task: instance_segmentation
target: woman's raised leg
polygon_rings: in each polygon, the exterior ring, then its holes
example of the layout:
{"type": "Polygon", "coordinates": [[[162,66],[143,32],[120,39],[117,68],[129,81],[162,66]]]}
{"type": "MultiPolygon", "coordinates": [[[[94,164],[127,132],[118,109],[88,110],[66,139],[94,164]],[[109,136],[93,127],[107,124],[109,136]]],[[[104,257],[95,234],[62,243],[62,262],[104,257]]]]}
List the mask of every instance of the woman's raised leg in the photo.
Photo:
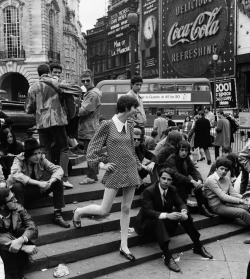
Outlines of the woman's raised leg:
{"type": "Polygon", "coordinates": [[[80,221],[82,215],[100,215],[102,216],[108,214],[110,210],[113,203],[113,201],[118,191],[118,189],[113,189],[105,188],[103,199],[101,205],[91,204],[87,206],[81,208],[77,208],[75,211],[73,219],[76,221],[80,221]]]}

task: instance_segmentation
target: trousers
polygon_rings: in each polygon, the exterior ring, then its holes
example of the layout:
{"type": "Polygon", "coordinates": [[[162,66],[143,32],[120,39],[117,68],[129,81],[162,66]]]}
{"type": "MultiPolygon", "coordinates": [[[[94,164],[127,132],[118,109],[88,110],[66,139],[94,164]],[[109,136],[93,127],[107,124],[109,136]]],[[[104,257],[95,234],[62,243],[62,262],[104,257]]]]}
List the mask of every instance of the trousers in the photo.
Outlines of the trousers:
{"type": "Polygon", "coordinates": [[[18,182],[14,183],[11,189],[19,203],[25,207],[26,208],[29,204],[30,201],[33,201],[39,199],[43,197],[48,196],[49,193],[53,192],[53,202],[54,208],[59,209],[63,208],[65,206],[64,199],[64,188],[62,183],[63,182],[58,180],[53,183],[52,184],[50,188],[44,192],[41,192],[40,188],[38,186],[34,185],[23,185],[22,183],[18,182]]]}

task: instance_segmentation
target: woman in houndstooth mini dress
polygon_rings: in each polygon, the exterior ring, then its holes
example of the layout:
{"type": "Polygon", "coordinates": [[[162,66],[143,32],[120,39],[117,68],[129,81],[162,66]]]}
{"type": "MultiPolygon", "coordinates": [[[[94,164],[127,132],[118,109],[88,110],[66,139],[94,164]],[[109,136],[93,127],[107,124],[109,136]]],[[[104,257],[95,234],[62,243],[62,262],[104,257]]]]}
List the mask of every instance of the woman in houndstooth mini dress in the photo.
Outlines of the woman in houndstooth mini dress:
{"type": "Polygon", "coordinates": [[[124,256],[127,259],[132,261],[136,259],[130,252],[127,245],[128,231],[130,219],[129,215],[135,189],[140,183],[138,171],[142,166],[135,154],[133,135],[133,125],[127,122],[127,119],[135,114],[138,106],[138,102],[135,98],[125,95],[120,97],[117,103],[117,108],[118,114],[114,116],[111,120],[104,122],[89,144],[87,155],[88,164],[97,171],[99,164],[99,167],[106,170],[103,180],[105,188],[102,204],[98,205],[92,204],[85,207],[74,209],[73,223],[76,228],[81,228],[81,216],[86,215],[105,215],[109,213],[115,197],[119,189],[123,188],[123,198],[121,208],[121,217],[120,221],[121,229],[121,239],[120,254],[124,256]],[[107,159],[108,163],[104,164],[101,152],[105,145],[107,148],[107,159]]]}

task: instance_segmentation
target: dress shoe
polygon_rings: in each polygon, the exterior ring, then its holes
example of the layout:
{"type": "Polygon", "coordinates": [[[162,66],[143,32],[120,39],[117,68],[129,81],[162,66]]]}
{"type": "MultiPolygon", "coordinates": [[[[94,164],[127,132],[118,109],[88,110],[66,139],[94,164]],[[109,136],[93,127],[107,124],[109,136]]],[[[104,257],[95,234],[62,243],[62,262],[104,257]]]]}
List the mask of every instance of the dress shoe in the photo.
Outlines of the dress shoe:
{"type": "Polygon", "coordinates": [[[127,259],[131,261],[135,261],[135,258],[133,254],[129,253],[128,254],[123,251],[121,247],[120,247],[119,251],[121,252],[119,253],[127,259]]]}
{"type": "Polygon", "coordinates": [[[164,260],[165,264],[169,269],[170,270],[176,272],[180,272],[181,270],[180,268],[174,260],[173,258],[169,258],[171,259],[166,259],[164,260]]]}
{"type": "Polygon", "coordinates": [[[212,218],[216,216],[210,212],[209,211],[205,206],[206,205],[202,205],[200,209],[199,208],[199,212],[200,214],[210,218],[212,218]]]}
{"type": "Polygon", "coordinates": [[[202,257],[212,259],[213,257],[210,253],[209,254],[203,246],[198,248],[195,247],[193,250],[194,253],[197,254],[201,255],[202,257]]]}
{"type": "Polygon", "coordinates": [[[211,160],[208,160],[207,163],[207,165],[211,165],[211,160]]]}
{"type": "Polygon", "coordinates": [[[250,238],[249,238],[245,240],[244,243],[246,244],[250,244],[250,238]]]}
{"type": "Polygon", "coordinates": [[[70,226],[70,224],[64,220],[62,216],[61,211],[56,211],[54,212],[53,223],[61,227],[65,228],[69,228],[70,226]]]}
{"type": "Polygon", "coordinates": [[[196,161],[201,161],[205,160],[205,157],[202,158],[196,161]]]}

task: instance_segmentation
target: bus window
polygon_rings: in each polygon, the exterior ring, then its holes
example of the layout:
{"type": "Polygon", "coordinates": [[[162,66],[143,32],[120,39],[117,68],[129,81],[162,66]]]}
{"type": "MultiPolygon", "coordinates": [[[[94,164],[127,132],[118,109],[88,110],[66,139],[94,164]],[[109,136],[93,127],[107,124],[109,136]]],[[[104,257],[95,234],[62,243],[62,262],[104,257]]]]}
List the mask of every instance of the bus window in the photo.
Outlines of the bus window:
{"type": "Polygon", "coordinates": [[[143,83],[141,87],[140,92],[148,92],[148,84],[147,83],[143,83]]]}
{"type": "Polygon", "coordinates": [[[107,92],[115,92],[115,85],[107,84],[109,85],[105,85],[101,86],[100,91],[104,93],[107,92]]]}
{"type": "Polygon", "coordinates": [[[118,84],[120,85],[116,85],[116,92],[120,92],[125,93],[129,92],[131,88],[130,89],[130,84],[118,84]]]}
{"type": "Polygon", "coordinates": [[[193,88],[192,84],[178,84],[177,87],[177,91],[192,91],[193,89],[193,88]]]}
{"type": "Polygon", "coordinates": [[[164,114],[167,115],[175,115],[175,108],[164,108],[164,114]]]}
{"type": "Polygon", "coordinates": [[[192,115],[193,114],[192,111],[193,111],[192,108],[187,108],[189,107],[182,108],[178,107],[177,109],[178,111],[178,115],[192,115]]]}
{"type": "Polygon", "coordinates": [[[158,91],[158,84],[156,83],[152,84],[149,84],[149,91],[154,92],[158,91]]]}
{"type": "Polygon", "coordinates": [[[160,91],[168,92],[173,91],[171,92],[175,91],[175,85],[173,84],[160,84],[160,91]]]}
{"type": "Polygon", "coordinates": [[[194,86],[194,90],[197,91],[209,91],[210,89],[208,84],[200,83],[195,83],[194,86]]]}
{"type": "Polygon", "coordinates": [[[156,115],[156,114],[158,110],[158,108],[156,107],[149,107],[148,110],[148,115],[156,115]]]}

